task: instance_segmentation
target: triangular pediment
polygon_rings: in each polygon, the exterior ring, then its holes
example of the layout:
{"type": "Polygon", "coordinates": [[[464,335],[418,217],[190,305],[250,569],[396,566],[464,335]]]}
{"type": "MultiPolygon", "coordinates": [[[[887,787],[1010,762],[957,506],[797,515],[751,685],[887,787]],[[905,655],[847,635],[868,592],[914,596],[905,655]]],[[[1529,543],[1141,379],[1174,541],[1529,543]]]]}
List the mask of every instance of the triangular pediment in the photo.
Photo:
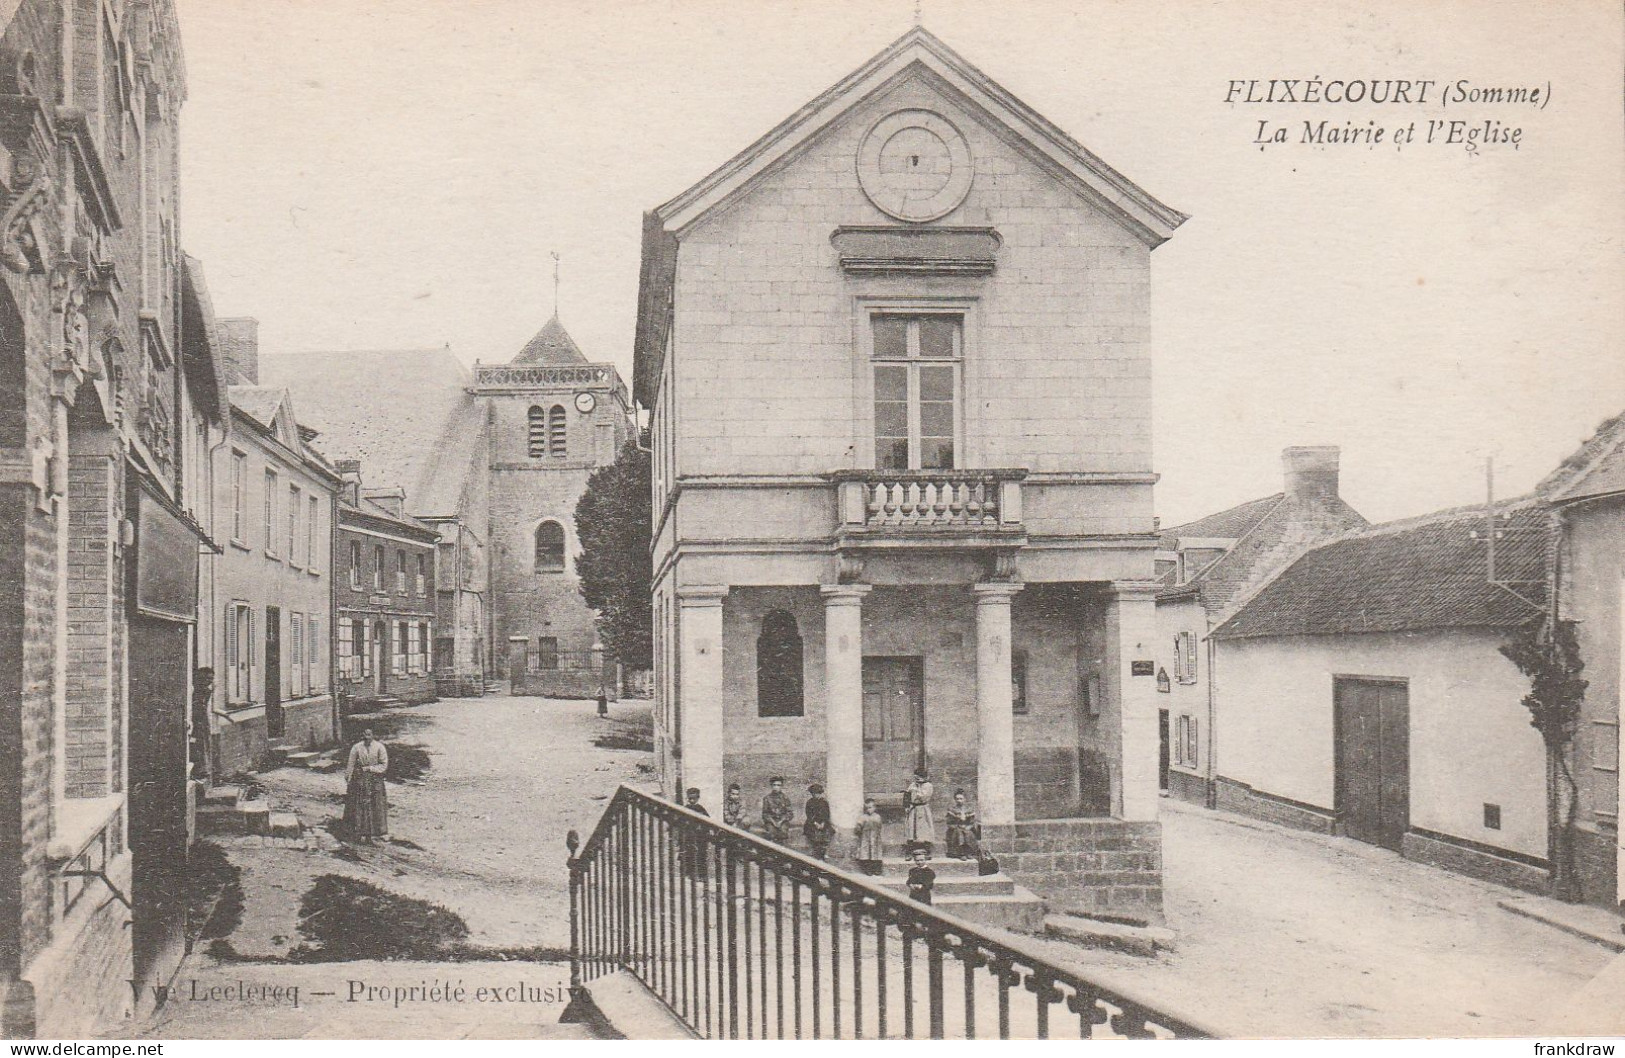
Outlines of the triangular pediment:
{"type": "Polygon", "coordinates": [[[665,231],[677,234],[749,191],[756,181],[786,163],[865,101],[912,78],[919,78],[982,121],[1150,246],[1164,242],[1187,216],[1157,200],[1021,101],[923,28],[915,28],[847,77],[797,111],[720,168],[655,211],[665,231]]]}

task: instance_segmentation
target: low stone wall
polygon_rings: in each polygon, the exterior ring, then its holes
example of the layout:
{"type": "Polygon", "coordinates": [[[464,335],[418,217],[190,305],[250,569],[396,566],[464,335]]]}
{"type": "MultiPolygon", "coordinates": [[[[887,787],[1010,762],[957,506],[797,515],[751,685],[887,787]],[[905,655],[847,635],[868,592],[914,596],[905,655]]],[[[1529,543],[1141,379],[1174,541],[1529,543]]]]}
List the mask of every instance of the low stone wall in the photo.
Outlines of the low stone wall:
{"type": "Polygon", "coordinates": [[[1576,827],[1574,834],[1574,861],[1582,899],[1585,903],[1613,910],[1620,906],[1616,889],[1617,839],[1614,831],[1601,827],[1595,831],[1576,827]]]}
{"type": "Polygon", "coordinates": [[[1512,858],[1501,850],[1428,831],[1409,830],[1402,837],[1401,854],[1406,858],[1449,870],[1485,881],[1540,895],[1548,895],[1550,891],[1547,868],[1512,858]]]}
{"type": "Polygon", "coordinates": [[[984,826],[983,844],[987,852],[998,858],[1001,870],[1045,898],[1052,908],[1084,914],[1152,922],[1161,921],[1163,904],[1161,822],[1137,822],[1100,818],[1019,822],[1010,826],[984,826]]]}
{"type": "Polygon", "coordinates": [[[1216,808],[1288,827],[1330,835],[1338,833],[1336,813],[1318,807],[1277,797],[1255,790],[1248,785],[1220,776],[1215,781],[1216,808]]]}
{"type": "Polygon", "coordinates": [[[1204,806],[1208,805],[1209,791],[1209,781],[1202,776],[1170,768],[1168,775],[1168,796],[1184,802],[1204,806]]]}
{"type": "Polygon", "coordinates": [[[604,681],[602,675],[596,670],[557,669],[528,672],[512,681],[512,694],[571,699],[596,699],[601,690],[607,691],[609,700],[618,700],[618,694],[611,681],[604,681]]]}
{"type": "MultiPolygon", "coordinates": [[[[219,731],[212,736],[216,774],[221,777],[256,768],[265,764],[269,756],[268,726],[263,710],[256,709],[234,720],[228,716],[218,718],[219,731]]],[[[326,747],[335,743],[332,697],[324,695],[316,698],[299,699],[283,704],[283,740],[301,747],[326,747]]]]}

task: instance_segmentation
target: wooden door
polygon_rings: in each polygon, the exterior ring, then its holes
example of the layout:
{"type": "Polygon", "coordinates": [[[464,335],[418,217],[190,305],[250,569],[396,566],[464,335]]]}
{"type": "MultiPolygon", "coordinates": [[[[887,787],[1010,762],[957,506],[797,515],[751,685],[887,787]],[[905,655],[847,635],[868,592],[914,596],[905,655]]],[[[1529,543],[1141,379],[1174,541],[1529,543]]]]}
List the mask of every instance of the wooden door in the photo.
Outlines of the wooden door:
{"type": "Polygon", "coordinates": [[[1338,679],[1335,684],[1336,762],[1336,804],[1345,835],[1398,851],[1409,823],[1408,687],[1402,683],[1357,679],[1338,679]]]}
{"type": "Polygon", "coordinates": [[[1159,710],[1159,730],[1160,740],[1159,763],[1159,790],[1168,791],[1170,782],[1169,777],[1171,759],[1170,730],[1170,719],[1168,710],[1159,710]]]}
{"type": "Polygon", "coordinates": [[[518,688],[526,673],[528,666],[528,640],[523,638],[509,639],[508,646],[507,671],[510,682],[510,689],[512,693],[518,693],[518,688]]]}
{"type": "Polygon", "coordinates": [[[375,622],[372,640],[372,656],[374,692],[379,695],[384,694],[387,684],[386,666],[391,660],[389,637],[389,622],[375,622]]]}
{"type": "Polygon", "coordinates": [[[906,788],[916,767],[924,765],[924,708],[923,657],[864,657],[863,662],[863,691],[864,785],[867,793],[882,796],[898,794],[906,788]]]}
{"type": "Polygon", "coordinates": [[[267,734],[270,739],[280,739],[284,733],[284,718],[281,702],[281,681],[280,608],[269,605],[266,609],[264,688],[266,708],[267,734]]]}

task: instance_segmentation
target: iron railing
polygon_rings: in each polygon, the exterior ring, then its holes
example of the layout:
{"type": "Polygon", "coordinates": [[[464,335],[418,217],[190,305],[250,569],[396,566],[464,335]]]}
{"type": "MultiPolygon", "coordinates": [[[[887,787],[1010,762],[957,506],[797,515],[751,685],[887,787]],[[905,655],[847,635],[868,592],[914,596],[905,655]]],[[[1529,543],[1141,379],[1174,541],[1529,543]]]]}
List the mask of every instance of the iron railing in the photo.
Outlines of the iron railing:
{"type": "Polygon", "coordinates": [[[1012,935],[990,933],[841,870],[622,785],[584,845],[570,832],[571,990],[579,998],[595,979],[627,971],[698,1035],[707,1038],[1048,1038],[1053,1037],[1204,1038],[1204,1029],[1047,960],[1012,935]]]}

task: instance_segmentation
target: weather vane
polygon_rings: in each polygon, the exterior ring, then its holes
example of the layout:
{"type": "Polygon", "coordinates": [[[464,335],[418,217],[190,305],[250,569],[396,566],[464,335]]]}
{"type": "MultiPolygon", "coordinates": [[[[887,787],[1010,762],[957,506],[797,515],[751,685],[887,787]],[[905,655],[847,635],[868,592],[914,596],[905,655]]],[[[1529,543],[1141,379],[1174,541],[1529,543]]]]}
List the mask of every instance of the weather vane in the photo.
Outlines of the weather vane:
{"type": "Polygon", "coordinates": [[[554,251],[550,253],[553,263],[554,316],[557,317],[559,313],[560,255],[554,251]]]}

